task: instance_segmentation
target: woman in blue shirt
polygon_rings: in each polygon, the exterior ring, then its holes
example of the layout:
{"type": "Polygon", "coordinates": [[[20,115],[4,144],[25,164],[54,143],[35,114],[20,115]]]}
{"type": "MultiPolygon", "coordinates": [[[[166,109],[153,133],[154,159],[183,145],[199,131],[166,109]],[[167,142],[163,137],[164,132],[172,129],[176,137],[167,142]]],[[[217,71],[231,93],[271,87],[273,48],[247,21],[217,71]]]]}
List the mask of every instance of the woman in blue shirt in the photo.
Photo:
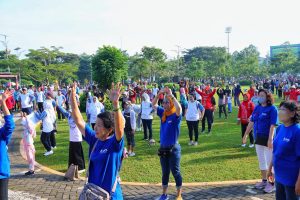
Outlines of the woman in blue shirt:
{"type": "Polygon", "coordinates": [[[123,199],[121,187],[117,179],[121,163],[121,157],[123,152],[124,142],[123,136],[124,132],[124,119],[120,110],[119,103],[121,84],[116,85],[112,84],[112,88],[109,93],[109,97],[112,102],[114,110],[114,114],[107,112],[100,113],[97,118],[94,130],[87,124],[85,122],[79,110],[76,100],[76,83],[74,83],[72,88],[71,97],[70,95],[72,111],[71,114],[77,126],[84,137],[84,139],[89,145],[90,162],[88,182],[99,186],[110,194],[112,200],[116,200],[123,199]]]}
{"type": "Polygon", "coordinates": [[[180,104],[172,94],[171,90],[167,87],[161,90],[152,102],[153,108],[157,110],[157,115],[161,118],[160,137],[160,148],[159,150],[160,162],[162,170],[162,180],[163,194],[159,198],[159,200],[165,200],[169,199],[167,193],[169,178],[170,170],[174,177],[176,184],[177,192],[177,196],[176,200],[182,200],[181,194],[182,192],[182,178],[180,168],[181,148],[178,142],[180,131],[180,124],[182,117],[182,109],[180,104]],[[158,106],[158,97],[164,93],[166,94],[162,104],[163,107],[158,106]]]}
{"type": "Polygon", "coordinates": [[[279,111],[279,118],[282,123],[276,130],[276,134],[273,143],[273,162],[270,164],[268,172],[268,177],[273,176],[272,171],[272,167],[274,166],[275,179],[276,185],[276,200],[300,200],[300,124],[299,126],[300,118],[299,111],[300,111],[295,102],[289,101],[285,101],[280,104],[279,111]]]}
{"type": "Polygon", "coordinates": [[[258,93],[259,97],[259,105],[256,106],[253,112],[249,123],[247,129],[243,138],[243,144],[246,144],[248,136],[252,129],[254,130],[255,146],[261,172],[262,181],[256,184],[254,188],[264,190],[264,192],[269,193],[273,192],[275,187],[271,183],[267,181],[267,171],[272,158],[272,150],[273,146],[272,143],[275,127],[277,123],[277,110],[273,103],[274,101],[271,93],[264,89],[260,89],[258,93]]]}
{"type": "Polygon", "coordinates": [[[13,116],[10,113],[6,105],[6,100],[13,94],[11,94],[7,91],[0,96],[0,105],[2,106],[2,110],[4,114],[4,119],[5,123],[3,127],[1,128],[0,129],[0,199],[3,200],[7,200],[8,198],[8,181],[10,174],[10,164],[7,150],[7,146],[11,138],[15,125],[13,120],[13,116]]]}

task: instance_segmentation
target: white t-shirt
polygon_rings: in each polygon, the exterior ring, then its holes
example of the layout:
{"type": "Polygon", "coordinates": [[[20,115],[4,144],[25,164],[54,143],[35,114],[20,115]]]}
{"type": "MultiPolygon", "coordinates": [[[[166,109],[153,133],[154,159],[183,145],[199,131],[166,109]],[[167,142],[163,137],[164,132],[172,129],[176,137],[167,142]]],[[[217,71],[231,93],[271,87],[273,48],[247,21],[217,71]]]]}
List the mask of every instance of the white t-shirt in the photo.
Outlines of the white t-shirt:
{"type": "Polygon", "coordinates": [[[141,105],[141,111],[142,109],[141,115],[141,119],[153,119],[153,115],[152,114],[153,110],[152,105],[150,102],[147,102],[143,101],[141,105]]]}
{"type": "Polygon", "coordinates": [[[37,93],[37,102],[41,103],[42,102],[44,101],[44,93],[45,92],[41,91],[37,93]]]}
{"type": "Polygon", "coordinates": [[[152,91],[153,95],[156,96],[157,96],[159,89],[157,88],[153,88],[152,91]]]}
{"type": "Polygon", "coordinates": [[[102,112],[101,111],[105,110],[104,109],[104,107],[102,103],[100,102],[95,102],[97,103],[92,103],[91,102],[89,111],[90,117],[90,123],[96,123],[97,117],[98,114],[102,112]]]}
{"type": "Polygon", "coordinates": [[[232,98],[233,97],[229,96],[227,98],[227,103],[232,103],[232,98]]]}
{"type": "Polygon", "coordinates": [[[27,92],[27,94],[20,94],[20,99],[22,108],[28,108],[32,106],[31,99],[30,100],[30,96],[27,92]]]}
{"type": "Polygon", "coordinates": [[[189,100],[188,105],[188,109],[186,115],[186,120],[189,121],[198,121],[200,119],[199,112],[201,111],[200,108],[201,106],[199,102],[198,101],[190,102],[189,100]]]}
{"type": "Polygon", "coordinates": [[[43,129],[42,131],[46,133],[49,133],[53,131],[54,130],[54,126],[55,118],[51,112],[50,110],[46,110],[44,111],[48,114],[47,115],[42,121],[43,129]]]}
{"type": "Polygon", "coordinates": [[[80,131],[76,125],[72,117],[69,117],[68,119],[68,123],[70,128],[69,134],[70,132],[70,136],[69,140],[72,142],[82,142],[82,135],[80,131]]]}
{"type": "Polygon", "coordinates": [[[195,91],[196,96],[196,100],[202,100],[202,98],[200,94],[196,92],[195,91]]]}

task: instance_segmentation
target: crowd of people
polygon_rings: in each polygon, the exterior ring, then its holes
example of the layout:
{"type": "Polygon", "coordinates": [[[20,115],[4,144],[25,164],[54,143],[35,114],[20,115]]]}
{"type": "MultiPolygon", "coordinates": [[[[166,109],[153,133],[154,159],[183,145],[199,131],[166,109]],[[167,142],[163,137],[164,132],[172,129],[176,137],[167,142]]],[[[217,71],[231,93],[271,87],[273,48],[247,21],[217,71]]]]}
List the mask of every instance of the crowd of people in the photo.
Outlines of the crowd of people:
{"type": "Polygon", "coordinates": [[[70,138],[68,166],[77,165],[80,172],[84,172],[86,168],[82,145],[83,140],[89,144],[89,151],[88,182],[80,195],[82,199],[88,194],[88,187],[100,186],[113,199],[122,199],[122,192],[119,180],[119,172],[121,168],[123,158],[135,156],[135,131],[143,131],[143,139],[151,145],[155,143],[152,126],[155,113],[160,118],[160,125],[159,141],[160,147],[158,151],[162,172],[162,182],[163,194],[157,199],[162,200],[168,199],[167,191],[170,172],[174,175],[177,189],[177,200],[182,199],[182,177],[180,169],[181,147],[178,141],[182,119],[185,118],[188,129],[187,144],[196,147],[199,143],[199,134],[212,134],[215,115],[216,111],[220,120],[224,114],[224,122],[233,111],[233,107],[238,108],[237,124],[241,126],[241,146],[246,147],[248,135],[250,139],[249,147],[256,149],[262,181],[255,185],[256,189],[261,189],[268,193],[276,191],[276,199],[299,199],[300,191],[300,130],[299,121],[300,87],[299,80],[275,80],[261,80],[255,81],[245,90],[237,83],[220,84],[213,81],[209,82],[195,83],[184,80],[170,86],[134,82],[124,87],[120,84],[112,84],[111,89],[108,93],[102,92],[95,86],[87,86],[82,94],[86,100],[86,121],[79,110],[79,88],[76,82],[71,85],[58,88],[41,86],[18,89],[7,88],[2,94],[0,101],[5,122],[1,129],[0,158],[1,163],[0,174],[0,197],[7,198],[7,192],[9,173],[9,162],[6,148],[14,128],[11,113],[21,111],[23,129],[23,143],[29,166],[29,171],[24,174],[33,176],[35,159],[34,137],[36,136],[36,125],[41,122],[41,132],[40,139],[46,151],[43,155],[48,156],[53,154],[56,148],[57,120],[67,120],[70,138]],[[283,101],[278,108],[274,105],[274,94],[283,101]],[[106,110],[105,101],[112,101],[112,113],[106,110]],[[124,135],[126,139],[127,151],[124,151],[124,135]],[[199,124],[201,120],[201,132],[199,132],[199,124]]]}

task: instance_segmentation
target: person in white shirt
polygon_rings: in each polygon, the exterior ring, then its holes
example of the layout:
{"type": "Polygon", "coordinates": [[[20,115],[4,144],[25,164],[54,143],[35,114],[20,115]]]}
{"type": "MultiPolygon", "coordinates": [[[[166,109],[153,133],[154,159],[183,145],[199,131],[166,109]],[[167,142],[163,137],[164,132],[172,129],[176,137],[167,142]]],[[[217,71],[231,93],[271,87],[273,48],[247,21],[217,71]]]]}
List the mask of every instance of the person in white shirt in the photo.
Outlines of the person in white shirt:
{"type": "Polygon", "coordinates": [[[19,97],[19,101],[22,112],[27,114],[28,115],[32,112],[32,108],[33,104],[32,103],[34,99],[34,96],[29,94],[28,92],[27,94],[27,88],[23,88],[22,91],[22,92],[19,97]]]}
{"type": "Polygon", "coordinates": [[[198,145],[198,141],[199,129],[198,131],[199,121],[202,120],[203,115],[204,117],[205,110],[201,103],[200,104],[197,100],[196,102],[196,96],[194,93],[190,93],[189,95],[189,99],[186,113],[185,115],[188,128],[190,141],[188,144],[189,145],[198,145]],[[195,141],[193,141],[193,131],[195,135],[195,141]]]}
{"type": "Polygon", "coordinates": [[[99,114],[105,111],[104,108],[103,104],[100,102],[99,101],[97,97],[95,96],[91,97],[93,98],[92,102],[89,107],[90,121],[92,127],[94,130],[94,126],[95,126],[98,114],[99,114]]]}
{"type": "Polygon", "coordinates": [[[41,88],[42,87],[39,87],[37,92],[36,95],[36,100],[38,108],[38,109],[41,113],[43,110],[43,103],[45,99],[45,97],[44,93],[41,88]]]}
{"type": "MultiPolygon", "coordinates": [[[[58,94],[55,99],[56,99],[56,104],[57,108],[59,106],[64,107],[65,105],[66,99],[64,95],[62,93],[60,89],[58,92],[58,94]]],[[[64,119],[65,119],[65,116],[61,113],[60,109],[56,109],[58,118],[59,120],[64,119]]]]}
{"type": "Polygon", "coordinates": [[[60,109],[61,113],[67,118],[69,127],[70,128],[69,133],[70,134],[69,139],[69,153],[68,166],[69,168],[71,164],[78,165],[79,174],[85,171],[85,165],[83,149],[82,144],[82,135],[80,131],[76,125],[71,115],[72,110],[66,111],[62,106],[58,106],[58,109],[60,109]]]}
{"type": "MultiPolygon", "coordinates": [[[[28,91],[28,93],[29,95],[34,97],[35,93],[34,95],[35,92],[34,91],[34,86],[30,85],[28,91]]],[[[34,109],[36,105],[36,100],[37,99],[33,98],[32,103],[32,109],[34,109]]]]}
{"type": "Polygon", "coordinates": [[[141,117],[144,130],[144,140],[151,140],[152,138],[152,125],[153,117],[152,113],[154,112],[151,101],[150,100],[149,96],[147,93],[143,93],[142,97],[141,110],[141,117]],[[149,136],[148,138],[147,129],[149,130],[149,136]]]}
{"type": "Polygon", "coordinates": [[[153,97],[154,99],[155,95],[156,97],[159,91],[159,87],[158,89],[156,84],[154,84],[154,86],[152,90],[153,97]]]}
{"type": "Polygon", "coordinates": [[[135,113],[131,106],[131,102],[129,101],[127,101],[124,106],[124,110],[122,113],[125,119],[125,126],[124,131],[127,139],[128,155],[131,156],[135,156],[134,149],[135,145],[135,141],[134,136],[136,128],[136,118],[135,113]]]}
{"type": "Polygon", "coordinates": [[[48,156],[54,153],[51,147],[51,135],[54,129],[55,118],[51,112],[51,108],[50,110],[47,106],[42,113],[38,112],[35,112],[36,118],[42,121],[42,128],[41,141],[44,146],[45,150],[46,148],[46,153],[44,153],[44,156],[48,156]]]}
{"type": "MultiPolygon", "coordinates": [[[[202,99],[201,95],[199,94],[195,91],[196,92],[194,92],[196,96],[196,100],[200,103],[201,103],[202,99]]],[[[198,87],[198,90],[201,90],[200,86],[196,86],[197,89],[198,87]]]]}
{"type": "Polygon", "coordinates": [[[51,92],[47,92],[46,95],[46,99],[43,104],[44,110],[47,109],[51,115],[51,116],[54,120],[53,125],[53,129],[50,134],[50,144],[52,149],[56,149],[56,140],[55,135],[57,132],[56,115],[55,111],[56,109],[56,103],[52,97],[53,97],[51,92]]]}

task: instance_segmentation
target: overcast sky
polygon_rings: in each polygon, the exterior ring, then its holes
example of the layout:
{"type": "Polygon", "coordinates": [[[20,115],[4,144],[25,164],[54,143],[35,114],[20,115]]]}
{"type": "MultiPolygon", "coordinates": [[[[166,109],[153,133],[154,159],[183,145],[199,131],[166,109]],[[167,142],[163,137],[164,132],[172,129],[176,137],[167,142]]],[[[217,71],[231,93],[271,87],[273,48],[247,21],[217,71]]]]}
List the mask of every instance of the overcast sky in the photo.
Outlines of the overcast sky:
{"type": "Polygon", "coordinates": [[[300,17],[299,13],[300,0],[16,0],[15,0],[0,0],[0,34],[8,35],[9,49],[20,47],[24,49],[55,46],[63,46],[65,51],[79,54],[85,52],[89,54],[95,53],[98,47],[104,45],[112,45],[128,51],[131,55],[139,51],[144,45],[160,47],[171,57],[177,55],[174,51],[177,44],[183,48],[191,48],[197,46],[227,46],[227,37],[224,32],[226,26],[232,26],[232,31],[230,38],[230,51],[240,50],[251,44],[257,45],[262,57],[267,54],[271,45],[278,45],[288,41],[292,43],[300,43],[300,17]]]}

